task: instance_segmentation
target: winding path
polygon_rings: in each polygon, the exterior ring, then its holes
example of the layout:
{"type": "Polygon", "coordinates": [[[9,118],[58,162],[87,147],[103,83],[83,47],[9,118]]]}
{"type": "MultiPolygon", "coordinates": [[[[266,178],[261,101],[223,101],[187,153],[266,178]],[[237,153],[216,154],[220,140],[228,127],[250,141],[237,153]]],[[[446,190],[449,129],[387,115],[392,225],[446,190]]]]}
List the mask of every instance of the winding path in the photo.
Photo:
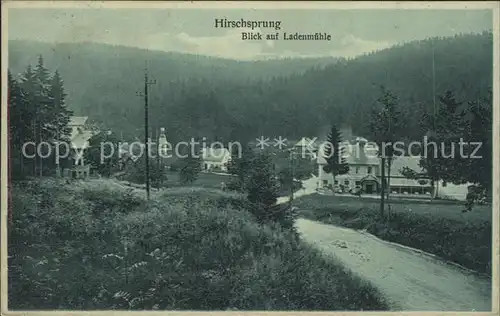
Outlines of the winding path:
{"type": "MultiPolygon", "coordinates": [[[[381,240],[372,235],[354,230],[321,223],[304,219],[298,219],[296,225],[304,240],[321,250],[327,255],[333,256],[352,271],[379,288],[388,300],[392,311],[491,311],[491,282],[489,278],[476,274],[446,262],[424,252],[381,240]]],[[[311,194],[315,192],[317,179],[314,177],[303,182],[304,189],[295,192],[295,197],[311,194]]],[[[280,197],[278,203],[288,202],[288,197],[280,197]]]]}
{"type": "MultiPolygon", "coordinates": [[[[299,219],[296,225],[304,240],[322,250],[325,254],[333,256],[342,262],[351,270],[378,287],[388,300],[392,310],[407,311],[491,311],[491,280],[485,277],[442,260],[424,252],[381,240],[370,234],[304,219],[299,219]]],[[[297,192],[295,196],[307,195],[315,192],[317,179],[313,177],[303,182],[304,189],[297,192]]],[[[285,197],[279,199],[277,203],[283,203],[289,199],[285,197]]]]}
{"type": "Polygon", "coordinates": [[[392,310],[423,311],[491,311],[491,283],[489,279],[453,265],[426,254],[399,245],[386,242],[379,239],[374,236],[353,230],[320,223],[304,219],[298,219],[297,226],[305,241],[314,245],[329,255],[333,255],[342,262],[350,269],[379,288],[389,301],[392,310]]]}

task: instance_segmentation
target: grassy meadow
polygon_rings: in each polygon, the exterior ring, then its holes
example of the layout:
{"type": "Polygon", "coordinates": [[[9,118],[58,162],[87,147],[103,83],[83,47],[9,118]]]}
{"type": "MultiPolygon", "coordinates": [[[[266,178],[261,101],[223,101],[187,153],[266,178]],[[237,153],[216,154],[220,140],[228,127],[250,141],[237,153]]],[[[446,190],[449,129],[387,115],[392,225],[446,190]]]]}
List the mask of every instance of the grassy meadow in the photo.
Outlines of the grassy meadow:
{"type": "Polygon", "coordinates": [[[379,213],[380,200],[365,198],[338,196],[327,196],[316,194],[295,199],[294,203],[299,209],[302,217],[327,223],[357,229],[365,229],[369,232],[383,239],[426,251],[474,270],[487,274],[491,274],[492,241],[491,221],[492,211],[491,206],[482,205],[474,207],[472,212],[464,213],[460,212],[464,209],[463,203],[437,200],[433,201],[416,201],[390,200],[386,205],[386,211],[383,217],[379,213]]]}
{"type": "Polygon", "coordinates": [[[106,180],[78,182],[69,185],[46,179],[42,182],[26,182],[13,184],[11,189],[13,221],[9,229],[9,308],[15,310],[79,309],[90,310],[106,309],[129,310],[369,310],[385,310],[389,307],[375,288],[352,273],[336,261],[300,242],[293,233],[276,226],[258,224],[252,214],[245,209],[247,201],[243,196],[214,189],[177,187],[156,192],[153,200],[147,201],[138,193],[106,180]]]}

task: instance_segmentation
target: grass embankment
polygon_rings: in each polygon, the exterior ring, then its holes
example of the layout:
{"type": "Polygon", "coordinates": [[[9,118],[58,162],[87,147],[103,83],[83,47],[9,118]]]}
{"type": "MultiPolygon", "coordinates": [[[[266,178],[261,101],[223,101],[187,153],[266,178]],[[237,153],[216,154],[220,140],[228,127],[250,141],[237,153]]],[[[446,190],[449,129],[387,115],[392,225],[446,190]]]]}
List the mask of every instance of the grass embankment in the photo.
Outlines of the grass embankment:
{"type": "Polygon", "coordinates": [[[155,195],[155,200],[148,201],[117,186],[106,185],[104,180],[70,186],[47,181],[43,183],[18,184],[13,187],[12,196],[14,222],[9,235],[9,308],[18,310],[41,309],[97,309],[224,310],[228,309],[251,310],[380,310],[388,307],[376,289],[347,270],[338,263],[301,243],[290,233],[273,226],[259,225],[245,208],[246,200],[239,195],[206,189],[174,188],[155,195]]]}
{"type": "MultiPolygon", "coordinates": [[[[223,181],[227,186],[234,178],[234,176],[230,174],[226,174],[206,172],[200,172],[197,178],[194,182],[189,184],[190,187],[196,187],[210,189],[221,189],[221,185],[223,181]]],[[[185,185],[180,182],[179,177],[179,171],[166,171],[166,178],[162,184],[162,188],[170,188],[185,187],[185,185]]],[[[290,194],[290,186],[284,187],[279,187],[279,196],[286,196],[290,194]]],[[[296,192],[301,188],[301,184],[298,182],[294,182],[294,192],[296,192]]],[[[129,181],[130,179],[125,180],[127,177],[120,177],[121,181],[129,181]]],[[[152,187],[156,188],[153,184],[152,187]]]]}
{"type": "Polygon", "coordinates": [[[379,199],[362,199],[354,197],[322,196],[316,194],[296,199],[295,204],[301,211],[301,216],[306,218],[323,222],[356,229],[365,229],[369,232],[383,239],[426,251],[474,270],[491,275],[492,240],[491,221],[491,206],[476,206],[471,213],[462,213],[463,204],[437,201],[432,202],[416,201],[403,201],[399,200],[391,201],[390,211],[386,210],[386,215],[381,217],[379,211],[379,199]]]}

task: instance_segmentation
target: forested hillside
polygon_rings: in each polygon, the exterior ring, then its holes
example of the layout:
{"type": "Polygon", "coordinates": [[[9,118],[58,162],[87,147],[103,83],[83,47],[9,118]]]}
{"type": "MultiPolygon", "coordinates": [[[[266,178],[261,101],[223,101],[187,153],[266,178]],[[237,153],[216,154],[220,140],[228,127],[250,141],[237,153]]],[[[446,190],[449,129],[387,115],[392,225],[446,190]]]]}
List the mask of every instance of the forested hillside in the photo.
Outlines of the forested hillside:
{"type": "Polygon", "coordinates": [[[433,102],[433,58],[434,54],[435,92],[439,96],[451,89],[460,101],[470,101],[486,94],[492,85],[492,33],[485,33],[477,35],[461,35],[450,38],[436,38],[409,43],[349,60],[320,59],[243,62],[172,53],[152,52],[136,49],[95,44],[46,44],[11,41],[9,49],[10,69],[14,76],[36,62],[37,55],[42,54],[49,69],[58,69],[64,81],[68,105],[78,114],[87,115],[108,127],[129,137],[140,136],[143,119],[143,100],[135,95],[143,89],[143,71],[146,58],[156,84],[151,86],[150,95],[152,126],[166,126],[169,140],[175,141],[193,136],[203,136],[209,139],[252,139],[260,135],[289,137],[316,136],[332,123],[349,123],[356,133],[369,134],[368,123],[373,108],[380,93],[379,87],[383,85],[398,97],[401,110],[409,119],[406,138],[421,137],[418,119],[424,111],[431,111],[433,102]]]}

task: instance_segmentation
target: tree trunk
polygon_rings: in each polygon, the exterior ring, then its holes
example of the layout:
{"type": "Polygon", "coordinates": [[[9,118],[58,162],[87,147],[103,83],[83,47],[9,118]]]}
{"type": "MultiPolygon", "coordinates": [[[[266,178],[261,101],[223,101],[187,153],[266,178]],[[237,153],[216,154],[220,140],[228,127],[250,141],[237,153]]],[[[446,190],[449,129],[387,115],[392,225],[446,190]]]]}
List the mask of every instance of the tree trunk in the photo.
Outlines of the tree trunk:
{"type": "MultiPolygon", "coordinates": [[[[43,159],[41,153],[40,154],[39,156],[37,153],[37,155],[39,158],[39,176],[42,177],[43,175],[43,159]]],[[[38,142],[36,143],[40,144],[42,140],[42,134],[41,121],[39,121],[38,132],[38,142]]],[[[42,146],[39,147],[42,148],[42,146]]]]}
{"type": "Polygon", "coordinates": [[[435,191],[436,189],[435,184],[435,180],[431,180],[431,198],[430,196],[431,203],[434,199],[435,191]]]}
{"type": "Polygon", "coordinates": [[[22,149],[22,146],[20,150],[19,149],[20,159],[20,171],[21,177],[23,180],[25,175],[24,172],[24,157],[22,149]]]}
{"type": "Polygon", "coordinates": [[[333,183],[332,187],[333,195],[335,195],[335,182],[336,176],[333,174],[332,173],[333,179],[333,183]]]}
{"type": "Polygon", "coordinates": [[[35,177],[36,177],[37,173],[38,159],[37,160],[36,149],[36,144],[37,137],[36,128],[37,124],[36,121],[36,117],[32,122],[33,142],[34,140],[35,145],[34,146],[34,154],[35,154],[33,158],[32,173],[33,173],[32,176],[35,177]]]}
{"type": "Polygon", "coordinates": [[[387,161],[387,169],[388,167],[387,176],[387,182],[386,199],[389,200],[390,190],[390,185],[391,167],[391,158],[388,158],[387,161]]]}
{"type": "Polygon", "coordinates": [[[433,186],[432,199],[433,200],[437,198],[439,193],[438,190],[439,192],[439,181],[434,180],[433,182],[433,186]]]}
{"type": "Polygon", "coordinates": [[[381,158],[381,189],[380,208],[380,213],[381,217],[384,217],[384,210],[385,186],[385,158],[381,158]]]}

